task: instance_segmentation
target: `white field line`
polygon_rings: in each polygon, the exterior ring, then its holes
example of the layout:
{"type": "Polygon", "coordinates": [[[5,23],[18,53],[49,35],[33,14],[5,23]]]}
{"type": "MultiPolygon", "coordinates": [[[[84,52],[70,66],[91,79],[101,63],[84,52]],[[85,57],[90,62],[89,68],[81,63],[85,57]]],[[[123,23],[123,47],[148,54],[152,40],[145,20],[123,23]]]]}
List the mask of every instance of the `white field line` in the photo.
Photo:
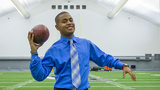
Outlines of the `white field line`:
{"type": "MultiPolygon", "coordinates": [[[[158,82],[117,82],[120,83],[160,83],[160,81],[158,82]]],[[[24,83],[22,82],[0,82],[1,83],[24,83]]],[[[56,83],[54,82],[31,82],[34,83],[56,83]]],[[[88,82],[91,83],[107,83],[105,82],[100,82],[96,81],[98,82],[88,82]]]]}
{"type": "MultiPolygon", "coordinates": [[[[107,81],[105,82],[113,85],[116,87],[117,87],[125,89],[134,89],[136,88],[131,88],[133,87],[123,85],[117,82],[109,81],[107,81]]],[[[97,79],[100,79],[100,77],[95,75],[89,74],[89,76],[97,79]]],[[[93,87],[92,85],[91,87],[93,87]]]]}
{"type": "Polygon", "coordinates": [[[100,77],[95,75],[89,74],[89,76],[93,78],[100,79],[100,77]]]}
{"type": "MultiPolygon", "coordinates": [[[[134,87],[160,87],[160,86],[131,86],[134,87]]],[[[118,87],[116,86],[90,86],[93,87],[118,87]]],[[[127,89],[127,88],[126,87],[126,89],[127,89]]]]}
{"type": "Polygon", "coordinates": [[[117,82],[120,83],[160,83],[160,82],[138,82],[134,81],[136,82],[117,82]]]}
{"type": "Polygon", "coordinates": [[[160,74],[156,74],[144,73],[135,73],[138,74],[150,74],[152,76],[160,76],[160,74]]]}
{"type": "Polygon", "coordinates": [[[107,81],[106,83],[108,83],[120,88],[127,89],[127,90],[130,89],[136,89],[129,86],[126,86],[117,82],[109,81],[111,82],[107,81]]]}
{"type": "Polygon", "coordinates": [[[55,81],[55,77],[48,76],[47,79],[54,79],[55,81]]]}
{"type": "MultiPolygon", "coordinates": [[[[89,74],[89,77],[97,79],[99,81],[106,81],[106,80],[100,77],[95,75],[89,74]]],[[[115,81],[117,79],[109,79],[107,80],[111,80],[115,81]]]]}
{"type": "MultiPolygon", "coordinates": [[[[27,87],[37,88],[46,87],[54,87],[52,86],[22,86],[21,88],[24,87],[22,88],[27,87]]],[[[16,88],[12,89],[8,88],[10,89],[2,89],[5,90],[14,90],[16,88]]],[[[0,86],[1,87],[9,87],[7,86],[0,86]]],[[[21,87],[17,87],[19,88],[21,87]]]]}
{"type": "MultiPolygon", "coordinates": [[[[160,81],[160,79],[135,79],[138,80],[151,80],[154,81],[152,80],[159,81],[160,81]]],[[[117,80],[130,80],[132,79],[127,79],[123,78],[125,79],[114,79],[117,80]]]]}
{"type": "Polygon", "coordinates": [[[134,87],[160,87],[160,86],[131,86],[134,87]]]}
{"type": "Polygon", "coordinates": [[[0,82],[1,83],[23,83],[21,82],[0,82]]]}
{"type": "MultiPolygon", "coordinates": [[[[27,87],[29,88],[32,87],[32,88],[43,88],[43,87],[46,88],[46,87],[53,87],[53,86],[23,86],[24,89],[26,87],[27,88],[27,87]]],[[[160,87],[160,86],[132,86],[132,87],[160,87]]],[[[118,87],[118,86],[91,86],[91,87],[118,87]]],[[[0,86],[0,87],[7,87],[7,86],[0,86]]],[[[13,89],[9,89],[9,90],[13,90],[13,89]]],[[[16,89],[14,88],[14,89],[16,89]]]]}
{"type": "Polygon", "coordinates": [[[138,74],[151,74],[149,73],[135,73],[138,74]]]}
{"type": "Polygon", "coordinates": [[[160,74],[151,74],[151,76],[160,76],[160,74]]]}
{"type": "MultiPolygon", "coordinates": [[[[160,79],[135,79],[138,80],[149,80],[150,81],[151,80],[160,81],[160,79]]],[[[116,80],[130,80],[132,79],[127,79],[123,78],[125,79],[113,79],[116,80]]],[[[0,79],[1,80],[9,80],[7,79],[0,79]]],[[[17,80],[22,80],[20,79],[14,79],[17,80]]],[[[13,78],[12,80],[14,80],[13,78]]],[[[26,80],[27,80],[27,79],[26,78],[26,80]]]]}
{"type": "Polygon", "coordinates": [[[24,82],[22,82],[18,84],[12,86],[8,86],[4,89],[2,90],[13,90],[17,88],[19,88],[29,83],[31,83],[35,80],[34,79],[24,82]]]}
{"type": "MultiPolygon", "coordinates": [[[[120,83],[160,83],[160,82],[117,82],[120,83]]],[[[105,82],[88,82],[91,83],[107,83],[105,82]]],[[[109,82],[111,82],[110,80],[109,82]]]]}

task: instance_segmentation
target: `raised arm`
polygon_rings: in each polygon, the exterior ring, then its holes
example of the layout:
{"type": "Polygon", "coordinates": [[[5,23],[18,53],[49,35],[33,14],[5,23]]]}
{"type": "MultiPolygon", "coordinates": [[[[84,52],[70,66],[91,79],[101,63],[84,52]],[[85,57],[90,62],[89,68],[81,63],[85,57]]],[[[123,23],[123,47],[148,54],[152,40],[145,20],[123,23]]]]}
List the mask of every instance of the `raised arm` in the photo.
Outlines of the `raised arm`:
{"type": "Polygon", "coordinates": [[[44,80],[50,73],[53,67],[53,60],[52,60],[50,56],[49,58],[49,53],[46,53],[45,57],[41,60],[39,56],[38,57],[38,53],[37,51],[39,47],[43,45],[44,44],[36,45],[35,45],[33,41],[34,36],[35,35],[30,32],[28,32],[28,40],[30,45],[31,51],[31,55],[30,70],[32,75],[35,80],[40,81],[44,80]]]}

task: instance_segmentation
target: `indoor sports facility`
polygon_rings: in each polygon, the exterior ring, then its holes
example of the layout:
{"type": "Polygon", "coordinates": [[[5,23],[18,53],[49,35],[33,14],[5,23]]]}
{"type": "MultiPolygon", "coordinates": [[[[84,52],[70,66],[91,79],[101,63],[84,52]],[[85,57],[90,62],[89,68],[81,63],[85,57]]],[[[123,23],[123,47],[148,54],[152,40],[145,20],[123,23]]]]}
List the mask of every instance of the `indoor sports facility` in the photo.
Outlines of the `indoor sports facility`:
{"type": "MultiPolygon", "coordinates": [[[[88,39],[104,52],[111,55],[115,58],[118,58],[121,62],[126,64],[132,70],[136,77],[136,81],[133,81],[128,73],[126,75],[123,79],[123,70],[108,67],[107,65],[103,67],[99,66],[94,62],[90,60],[88,65],[90,69],[88,79],[90,86],[89,90],[160,90],[160,0],[0,0],[0,44],[0,90],[53,90],[55,82],[55,73],[53,68],[49,75],[45,80],[41,81],[37,81],[32,77],[30,69],[31,55],[30,43],[28,41],[28,32],[30,31],[34,32],[33,28],[38,25],[44,25],[50,33],[43,42],[43,46],[38,49],[38,56],[42,59],[47,51],[51,46],[54,43],[60,39],[61,35],[55,26],[55,18],[59,13],[64,11],[69,13],[72,17],[75,24],[75,30],[74,34],[76,37],[88,39]]],[[[84,54],[83,59],[85,56],[85,52],[84,54]]]]}

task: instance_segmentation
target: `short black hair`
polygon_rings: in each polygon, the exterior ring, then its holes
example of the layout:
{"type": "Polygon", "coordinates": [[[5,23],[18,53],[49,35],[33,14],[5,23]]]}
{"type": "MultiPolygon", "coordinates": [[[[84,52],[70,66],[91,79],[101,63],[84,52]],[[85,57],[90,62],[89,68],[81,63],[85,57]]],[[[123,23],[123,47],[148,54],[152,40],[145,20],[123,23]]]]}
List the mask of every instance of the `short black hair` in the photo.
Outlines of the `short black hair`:
{"type": "Polygon", "coordinates": [[[59,16],[65,13],[69,13],[64,11],[60,13],[55,17],[55,23],[58,24],[59,22],[59,16]]]}

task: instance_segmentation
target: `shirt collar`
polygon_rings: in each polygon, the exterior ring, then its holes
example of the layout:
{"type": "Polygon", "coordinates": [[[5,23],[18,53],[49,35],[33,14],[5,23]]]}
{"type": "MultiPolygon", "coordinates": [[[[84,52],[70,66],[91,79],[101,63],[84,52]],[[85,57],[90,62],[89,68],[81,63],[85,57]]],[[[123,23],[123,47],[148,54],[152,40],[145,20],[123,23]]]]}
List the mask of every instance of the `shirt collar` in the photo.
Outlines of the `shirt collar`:
{"type": "Polygon", "coordinates": [[[66,44],[72,39],[74,43],[75,42],[76,44],[77,41],[75,36],[73,34],[73,37],[71,39],[61,36],[60,40],[62,40],[60,41],[66,44]]]}

